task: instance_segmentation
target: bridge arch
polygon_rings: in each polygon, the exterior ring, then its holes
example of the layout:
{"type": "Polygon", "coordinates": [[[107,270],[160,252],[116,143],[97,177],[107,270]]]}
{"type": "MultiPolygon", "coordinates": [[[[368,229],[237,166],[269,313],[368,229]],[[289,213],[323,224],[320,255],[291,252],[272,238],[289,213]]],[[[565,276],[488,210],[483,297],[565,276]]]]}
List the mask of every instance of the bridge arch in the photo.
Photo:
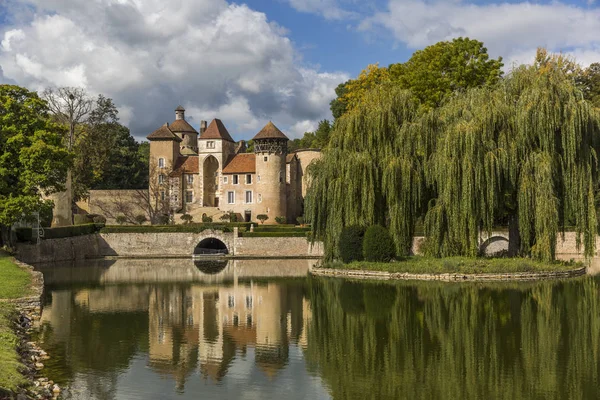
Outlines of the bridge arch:
{"type": "Polygon", "coordinates": [[[509,242],[508,238],[504,235],[493,235],[483,241],[479,248],[480,254],[487,256],[492,256],[507,252],[508,252],[509,248],[509,242]]]}
{"type": "Polygon", "coordinates": [[[214,237],[210,236],[203,239],[198,243],[194,249],[194,255],[212,255],[210,254],[218,255],[222,255],[229,254],[229,250],[227,246],[221,239],[214,237]]]}

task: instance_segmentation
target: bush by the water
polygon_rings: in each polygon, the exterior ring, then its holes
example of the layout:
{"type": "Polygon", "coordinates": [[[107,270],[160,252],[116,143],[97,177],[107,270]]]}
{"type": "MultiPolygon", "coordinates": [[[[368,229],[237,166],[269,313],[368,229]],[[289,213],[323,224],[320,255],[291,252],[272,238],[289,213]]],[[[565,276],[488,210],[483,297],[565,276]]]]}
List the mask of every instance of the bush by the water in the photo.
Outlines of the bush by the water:
{"type": "MultiPolygon", "coordinates": [[[[53,239],[70,237],[91,234],[99,231],[104,225],[102,224],[86,224],[82,225],[78,225],[50,228],[44,228],[43,233],[43,239],[53,239]]],[[[35,240],[32,228],[17,228],[16,231],[17,241],[24,242],[35,240]]]]}
{"type": "Polygon", "coordinates": [[[353,261],[359,261],[363,260],[363,240],[365,232],[364,228],[359,226],[348,226],[343,229],[340,236],[338,247],[341,260],[345,263],[349,263],[353,261]]]}
{"type": "Polygon", "coordinates": [[[380,225],[373,225],[366,230],[363,241],[363,256],[366,261],[387,262],[391,260],[395,257],[396,251],[394,242],[388,230],[380,225]]]}

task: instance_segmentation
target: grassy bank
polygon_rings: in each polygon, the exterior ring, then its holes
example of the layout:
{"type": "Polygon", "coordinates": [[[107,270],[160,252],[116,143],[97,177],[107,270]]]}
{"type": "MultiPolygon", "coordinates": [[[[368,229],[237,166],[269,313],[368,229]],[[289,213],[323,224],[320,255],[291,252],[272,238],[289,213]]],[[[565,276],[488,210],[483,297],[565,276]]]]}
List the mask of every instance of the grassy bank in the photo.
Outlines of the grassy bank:
{"type": "Polygon", "coordinates": [[[12,299],[27,296],[30,292],[31,278],[29,273],[14,263],[12,257],[7,254],[0,251],[0,393],[1,389],[14,390],[20,385],[25,384],[25,379],[19,370],[22,366],[20,362],[16,347],[18,343],[18,338],[13,331],[12,326],[15,310],[13,305],[9,303],[3,303],[1,300],[6,299],[12,299]]]}
{"type": "Polygon", "coordinates": [[[0,299],[11,299],[28,296],[31,282],[31,277],[29,272],[20,267],[13,262],[13,258],[9,255],[0,251],[0,299]]]}
{"type": "Polygon", "coordinates": [[[559,261],[548,263],[522,258],[468,258],[464,257],[432,258],[417,256],[413,256],[394,262],[387,263],[369,262],[355,262],[344,264],[340,262],[329,263],[323,266],[329,268],[355,270],[380,271],[394,273],[435,274],[454,273],[467,274],[502,273],[539,272],[562,271],[574,269],[584,265],[580,263],[559,261]]]}
{"type": "Polygon", "coordinates": [[[2,389],[15,391],[17,387],[26,383],[24,376],[18,371],[23,367],[19,360],[19,356],[16,350],[16,347],[19,341],[11,326],[14,312],[14,308],[11,304],[0,303],[0,394],[2,393],[2,389]]]}

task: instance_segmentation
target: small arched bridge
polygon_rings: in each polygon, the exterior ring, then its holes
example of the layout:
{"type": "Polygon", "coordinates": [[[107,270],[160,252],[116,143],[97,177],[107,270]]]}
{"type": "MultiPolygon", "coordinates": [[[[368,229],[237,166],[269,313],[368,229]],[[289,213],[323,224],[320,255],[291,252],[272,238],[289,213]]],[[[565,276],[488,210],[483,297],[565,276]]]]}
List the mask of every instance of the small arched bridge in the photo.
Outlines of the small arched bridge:
{"type": "Polygon", "coordinates": [[[488,255],[492,255],[507,251],[508,251],[509,247],[509,237],[508,232],[504,231],[493,231],[489,234],[486,232],[481,232],[479,239],[479,250],[481,254],[488,255]]]}

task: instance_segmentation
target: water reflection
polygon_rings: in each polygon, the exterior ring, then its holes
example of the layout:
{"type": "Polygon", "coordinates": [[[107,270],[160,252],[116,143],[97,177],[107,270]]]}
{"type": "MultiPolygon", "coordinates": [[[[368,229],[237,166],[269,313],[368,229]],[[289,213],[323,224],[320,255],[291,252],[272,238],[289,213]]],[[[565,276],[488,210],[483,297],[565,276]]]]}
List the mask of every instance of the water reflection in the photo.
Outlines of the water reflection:
{"type": "Polygon", "coordinates": [[[91,399],[175,398],[340,399],[529,399],[600,398],[600,277],[586,277],[565,281],[512,283],[460,284],[416,282],[362,282],[338,279],[306,277],[307,261],[280,260],[275,264],[249,263],[227,264],[222,271],[206,275],[192,263],[169,260],[112,260],[82,267],[43,267],[49,287],[39,335],[52,356],[46,367],[51,379],[72,386],[72,398],[91,399]],[[278,270],[303,276],[295,279],[266,278],[278,270]]]}

